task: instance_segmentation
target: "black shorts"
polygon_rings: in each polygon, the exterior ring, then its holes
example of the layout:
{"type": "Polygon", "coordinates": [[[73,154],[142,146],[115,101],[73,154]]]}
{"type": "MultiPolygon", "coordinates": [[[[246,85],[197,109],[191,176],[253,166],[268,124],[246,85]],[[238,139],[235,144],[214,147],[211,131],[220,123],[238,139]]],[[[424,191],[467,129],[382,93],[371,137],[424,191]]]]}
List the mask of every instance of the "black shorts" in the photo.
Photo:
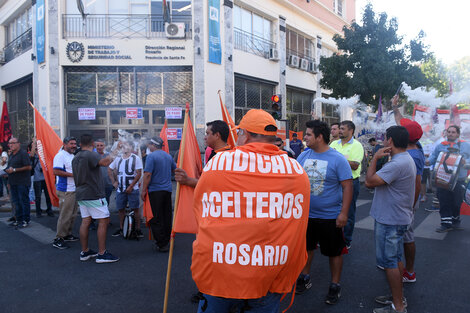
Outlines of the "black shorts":
{"type": "Polygon", "coordinates": [[[307,251],[315,250],[319,242],[320,246],[320,250],[323,255],[330,257],[341,256],[339,255],[347,254],[347,251],[342,228],[336,228],[336,219],[327,219],[309,218],[307,232],[307,251]]]}
{"type": "Polygon", "coordinates": [[[422,179],[421,177],[421,182],[422,184],[427,183],[427,181],[430,176],[430,169],[428,168],[424,168],[423,170],[422,179]]]}

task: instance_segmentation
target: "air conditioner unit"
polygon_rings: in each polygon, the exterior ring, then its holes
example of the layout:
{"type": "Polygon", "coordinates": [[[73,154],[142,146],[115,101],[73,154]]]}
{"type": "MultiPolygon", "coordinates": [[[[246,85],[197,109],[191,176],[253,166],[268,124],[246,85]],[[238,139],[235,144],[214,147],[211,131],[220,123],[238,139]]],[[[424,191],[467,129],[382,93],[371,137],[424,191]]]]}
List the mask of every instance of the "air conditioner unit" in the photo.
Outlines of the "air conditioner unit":
{"type": "Polygon", "coordinates": [[[309,62],[307,59],[300,59],[300,68],[305,71],[307,71],[308,70],[309,62]]]}
{"type": "Polygon", "coordinates": [[[278,50],[274,48],[270,48],[269,53],[269,59],[271,60],[278,61],[279,59],[279,52],[278,50]]]}
{"type": "Polygon", "coordinates": [[[185,24],[183,23],[165,23],[165,33],[167,38],[174,39],[185,38],[185,24]]]}
{"type": "Polygon", "coordinates": [[[299,67],[299,57],[294,55],[290,55],[289,58],[289,66],[297,68],[299,67]]]}
{"type": "Polygon", "coordinates": [[[313,73],[317,73],[318,71],[318,66],[315,60],[313,62],[309,62],[308,67],[308,71],[313,73]]]}

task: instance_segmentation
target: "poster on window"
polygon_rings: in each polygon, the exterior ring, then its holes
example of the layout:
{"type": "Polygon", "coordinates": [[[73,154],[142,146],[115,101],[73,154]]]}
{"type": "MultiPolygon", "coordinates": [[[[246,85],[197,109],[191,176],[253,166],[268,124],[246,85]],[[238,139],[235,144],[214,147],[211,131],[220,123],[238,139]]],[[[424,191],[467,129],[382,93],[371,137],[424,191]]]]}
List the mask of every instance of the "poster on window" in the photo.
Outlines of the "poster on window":
{"type": "Polygon", "coordinates": [[[217,64],[221,64],[222,53],[221,49],[220,26],[220,0],[209,0],[209,19],[208,23],[209,29],[209,41],[208,39],[209,47],[209,62],[217,64]]]}
{"type": "Polygon", "coordinates": [[[95,120],[96,118],[96,112],[95,108],[79,108],[78,111],[78,119],[81,120],[95,120]]]}
{"type": "Polygon", "coordinates": [[[143,109],[140,107],[137,107],[133,108],[126,108],[126,118],[129,119],[142,119],[143,117],[143,109]]]}
{"type": "Polygon", "coordinates": [[[45,26],[44,27],[45,19],[44,20],[45,13],[45,0],[37,0],[36,3],[36,55],[38,64],[45,62],[45,26]]]}
{"type": "Polygon", "coordinates": [[[182,119],[182,108],[180,107],[166,107],[165,110],[165,118],[168,119],[182,119]]]}
{"type": "Polygon", "coordinates": [[[182,128],[168,128],[167,131],[167,139],[170,140],[181,140],[182,136],[182,128]]]}

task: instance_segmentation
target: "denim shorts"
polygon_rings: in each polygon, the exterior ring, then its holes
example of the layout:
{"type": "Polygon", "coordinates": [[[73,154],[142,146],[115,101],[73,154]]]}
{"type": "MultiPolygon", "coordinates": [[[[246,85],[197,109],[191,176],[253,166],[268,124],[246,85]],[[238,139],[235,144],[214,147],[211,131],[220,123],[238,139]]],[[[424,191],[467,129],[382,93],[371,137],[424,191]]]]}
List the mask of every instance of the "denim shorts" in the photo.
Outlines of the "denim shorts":
{"type": "Polygon", "coordinates": [[[126,208],[127,204],[129,204],[129,209],[138,209],[139,207],[140,195],[139,190],[133,190],[131,194],[127,194],[126,192],[117,192],[116,197],[116,209],[118,210],[122,210],[126,208]]]}
{"type": "Polygon", "coordinates": [[[375,220],[375,225],[374,230],[376,246],[376,260],[377,264],[385,268],[398,268],[398,262],[401,262],[403,258],[403,241],[404,233],[408,230],[408,225],[390,225],[382,224],[376,221],[375,220]]]}
{"type": "Polygon", "coordinates": [[[265,296],[260,298],[243,300],[244,299],[232,299],[212,296],[205,294],[203,296],[204,298],[199,302],[198,313],[208,313],[243,312],[246,307],[251,308],[246,312],[255,313],[279,313],[281,294],[277,293],[269,293],[265,296]]]}

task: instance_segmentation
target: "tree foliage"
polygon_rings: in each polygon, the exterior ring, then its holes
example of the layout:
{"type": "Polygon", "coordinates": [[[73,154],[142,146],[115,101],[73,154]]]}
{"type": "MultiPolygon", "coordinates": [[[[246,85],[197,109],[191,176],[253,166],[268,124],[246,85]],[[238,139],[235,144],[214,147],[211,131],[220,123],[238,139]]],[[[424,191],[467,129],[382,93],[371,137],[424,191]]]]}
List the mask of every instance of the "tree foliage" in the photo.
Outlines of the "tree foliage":
{"type": "Polygon", "coordinates": [[[447,95],[449,91],[449,80],[447,67],[443,64],[441,60],[437,60],[433,55],[428,60],[421,65],[421,69],[428,83],[428,87],[433,88],[438,91],[438,95],[441,97],[447,95]]]}
{"type": "Polygon", "coordinates": [[[448,67],[448,74],[453,83],[453,87],[455,91],[463,90],[461,89],[466,88],[470,88],[470,56],[466,56],[458,60],[448,67]]]}
{"type": "Polygon", "coordinates": [[[358,94],[363,102],[376,106],[380,95],[385,99],[390,99],[395,93],[401,82],[406,81],[408,85],[414,88],[425,85],[426,79],[419,66],[418,62],[424,61],[428,57],[427,49],[422,40],[424,36],[422,32],[407,45],[402,45],[402,38],[397,35],[398,24],[395,18],[388,19],[387,13],[375,14],[372,5],[368,4],[364,11],[361,25],[354,22],[349,26],[343,27],[344,36],[337,34],[333,37],[340,51],[327,58],[321,57],[320,68],[324,76],[320,83],[323,88],[331,90],[333,97],[349,97],[358,94]]]}

